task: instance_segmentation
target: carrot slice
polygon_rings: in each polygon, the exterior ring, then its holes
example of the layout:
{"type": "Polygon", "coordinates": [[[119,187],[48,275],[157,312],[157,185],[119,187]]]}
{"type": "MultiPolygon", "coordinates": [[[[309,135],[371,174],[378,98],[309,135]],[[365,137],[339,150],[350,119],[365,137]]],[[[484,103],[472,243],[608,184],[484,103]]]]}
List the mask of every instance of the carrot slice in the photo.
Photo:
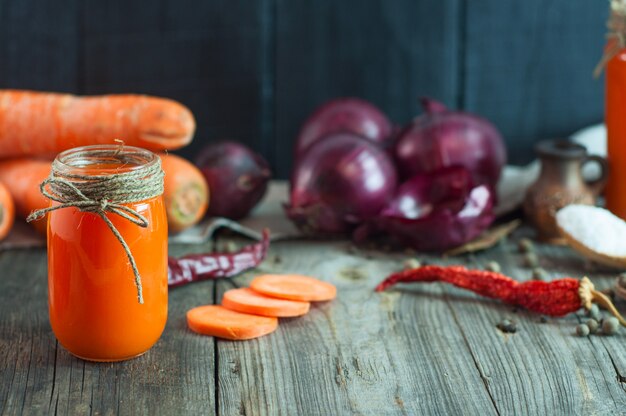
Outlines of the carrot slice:
{"type": "Polygon", "coordinates": [[[248,288],[241,288],[226,291],[223,296],[222,305],[227,308],[235,311],[271,317],[292,317],[304,315],[309,311],[310,303],[298,301],[282,299],[267,296],[248,288]]]}
{"type": "Polygon", "coordinates": [[[326,301],[335,298],[336,294],[336,289],[334,285],[311,277],[293,274],[277,275],[268,274],[259,276],[252,280],[250,286],[253,290],[268,296],[284,299],[303,301],[326,301]]]}
{"type": "Polygon", "coordinates": [[[259,337],[273,332],[278,327],[278,319],[274,317],[267,317],[242,313],[234,311],[218,305],[206,305],[193,308],[187,312],[187,322],[190,329],[200,334],[218,337],[233,340],[244,340],[259,337]]]}

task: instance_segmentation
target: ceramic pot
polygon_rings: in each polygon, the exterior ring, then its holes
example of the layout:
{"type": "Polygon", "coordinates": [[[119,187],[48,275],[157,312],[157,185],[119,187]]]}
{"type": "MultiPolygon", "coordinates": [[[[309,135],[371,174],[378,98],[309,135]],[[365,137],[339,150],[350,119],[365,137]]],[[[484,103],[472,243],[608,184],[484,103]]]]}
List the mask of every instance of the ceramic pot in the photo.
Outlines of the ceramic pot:
{"type": "Polygon", "coordinates": [[[539,240],[551,243],[559,244],[563,243],[557,228],[555,217],[556,212],[561,208],[570,204],[582,204],[593,205],[606,184],[608,165],[606,158],[588,155],[584,146],[565,140],[551,140],[541,142],[536,145],[535,150],[540,160],[541,168],[539,178],[528,190],[525,197],[523,208],[526,218],[536,228],[539,240]],[[582,167],[587,163],[597,163],[600,167],[600,177],[590,182],[586,182],[582,175],[582,167]]]}

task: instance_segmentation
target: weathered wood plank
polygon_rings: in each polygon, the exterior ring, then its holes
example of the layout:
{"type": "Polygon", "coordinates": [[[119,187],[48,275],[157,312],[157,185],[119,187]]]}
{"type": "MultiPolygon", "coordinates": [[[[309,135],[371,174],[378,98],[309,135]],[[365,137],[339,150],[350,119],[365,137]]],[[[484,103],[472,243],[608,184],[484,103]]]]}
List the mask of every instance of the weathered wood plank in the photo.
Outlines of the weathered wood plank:
{"type": "MultiPolygon", "coordinates": [[[[549,269],[554,271],[557,276],[569,275],[577,277],[587,275],[592,279],[596,287],[601,290],[612,288],[620,271],[608,268],[589,261],[565,247],[544,246],[541,251],[541,258],[549,269]]],[[[609,370],[602,372],[607,383],[612,385],[616,383],[626,392],[626,351],[623,346],[626,339],[626,330],[622,328],[617,336],[593,336],[589,339],[594,349],[604,362],[603,370],[609,370]],[[613,367],[614,372],[609,371],[613,367]]],[[[626,301],[616,299],[616,305],[622,313],[626,315],[626,301]]],[[[588,318],[582,313],[578,319],[584,323],[588,318]]],[[[603,316],[609,316],[608,312],[603,312],[603,316]]],[[[620,393],[621,401],[626,399],[620,393]]]]}
{"type": "MultiPolygon", "coordinates": [[[[84,362],[74,357],[57,344],[48,322],[47,304],[46,259],[43,250],[23,251],[0,253],[0,318],[0,414],[18,414],[24,411],[37,414],[176,414],[213,414],[215,410],[214,357],[214,339],[194,335],[186,328],[185,311],[194,306],[213,302],[214,282],[205,282],[171,291],[167,326],[161,339],[150,351],[137,359],[113,364],[84,362]]],[[[177,246],[172,252],[179,253],[187,248],[177,246]]],[[[207,250],[209,247],[194,247],[195,250],[207,250]]]]}
{"type": "Polygon", "coordinates": [[[623,396],[626,391],[626,353],[624,349],[625,337],[623,334],[624,330],[623,327],[621,336],[607,337],[591,337],[590,341],[594,349],[602,355],[606,364],[604,368],[609,367],[604,378],[606,384],[612,387],[616,385],[623,390],[618,394],[614,394],[614,389],[610,389],[612,398],[621,404],[622,410],[626,404],[626,398],[623,396]],[[612,374],[610,366],[614,371],[612,374]]]}
{"type": "MultiPolygon", "coordinates": [[[[372,290],[376,281],[398,267],[399,261],[384,255],[372,259],[347,253],[345,242],[322,242],[278,242],[272,247],[270,257],[259,269],[236,278],[231,282],[219,282],[219,296],[233,284],[246,285],[255,274],[264,272],[307,273],[332,282],[338,286],[339,297],[332,302],[313,305],[311,312],[304,317],[283,320],[275,333],[250,342],[243,343],[218,341],[218,406],[220,414],[443,414],[496,414],[462,335],[445,302],[427,302],[395,293],[375,294],[372,290]]],[[[441,291],[438,287],[425,289],[435,295],[441,291]]]]}
{"type": "Polygon", "coordinates": [[[0,345],[0,414],[19,414],[25,411],[42,414],[54,412],[54,405],[51,401],[51,389],[54,373],[56,342],[48,324],[47,309],[47,285],[45,277],[46,261],[41,251],[8,251],[0,254],[0,345]]]}
{"type": "Polygon", "coordinates": [[[314,108],[326,100],[339,96],[359,96],[372,101],[398,123],[405,123],[419,113],[418,98],[425,95],[438,99],[452,106],[456,105],[458,89],[458,64],[460,33],[459,0],[397,1],[371,0],[296,2],[285,0],[276,0],[276,74],[275,78],[276,120],[276,146],[273,151],[275,160],[288,162],[279,164],[278,177],[287,178],[291,167],[292,148],[301,124],[314,108]]]}
{"type": "MultiPolygon", "coordinates": [[[[620,271],[604,267],[574,255],[570,249],[555,247],[547,247],[542,251],[551,263],[549,267],[558,269],[561,274],[578,276],[583,275],[589,275],[599,290],[612,288],[620,271]]],[[[617,336],[592,336],[588,339],[597,355],[604,361],[603,372],[607,384],[617,385],[626,393],[626,351],[624,347],[626,340],[626,330],[622,327],[617,336]]],[[[616,306],[621,310],[622,314],[626,314],[626,301],[616,299],[616,306]]],[[[626,395],[619,394],[619,403],[626,404],[626,395]]],[[[581,314],[580,321],[585,322],[587,317],[581,314]]],[[[603,312],[603,316],[611,316],[607,312],[603,312]]]]}
{"type": "MultiPolygon", "coordinates": [[[[0,414],[38,413],[81,414],[87,413],[286,414],[621,414],[626,407],[624,331],[613,337],[595,336],[585,340],[572,334],[579,318],[575,315],[540,323],[539,317],[444,285],[406,285],[380,295],[372,292],[375,283],[400,265],[406,254],[351,250],[348,242],[304,241],[275,243],[268,259],[260,268],[229,281],[198,283],[171,291],[169,322],[163,337],[151,351],[136,360],[114,364],[98,364],[79,361],[57,345],[47,321],[44,250],[3,251],[0,256],[0,414]],[[221,293],[234,285],[246,285],[255,273],[267,272],[307,272],[337,284],[340,298],[332,302],[314,306],[306,317],[284,320],[275,334],[248,342],[219,341],[189,332],[183,317],[187,308],[214,302],[214,291],[221,293]],[[506,336],[494,327],[505,316],[518,320],[519,333],[506,336]]],[[[612,285],[614,272],[590,267],[567,248],[538,245],[541,263],[554,276],[589,274],[600,287],[612,285]]],[[[465,263],[479,268],[491,259],[499,261],[505,273],[521,279],[530,277],[511,241],[478,255],[443,260],[433,256],[420,256],[425,262],[465,263]]],[[[173,246],[172,254],[207,251],[211,244],[200,246],[173,246]]],[[[529,231],[522,228],[515,238],[529,231]]]]}
{"type": "MultiPolygon", "coordinates": [[[[626,407],[626,393],[615,378],[615,370],[607,353],[594,345],[600,337],[589,340],[577,337],[574,333],[575,326],[579,321],[575,314],[559,319],[549,318],[547,323],[540,323],[539,316],[483,299],[454,288],[446,287],[444,298],[462,329],[482,377],[496,405],[502,414],[561,414],[565,415],[594,413],[603,414],[620,414],[626,407]],[[505,335],[496,328],[496,324],[506,318],[518,321],[519,332],[505,335]]],[[[490,259],[498,261],[506,274],[522,280],[530,279],[531,271],[523,266],[523,256],[518,253],[514,242],[508,242],[478,256],[469,258],[469,266],[482,267],[490,259]]],[[[568,248],[538,245],[539,261],[551,272],[552,277],[581,276],[580,263],[568,248]]],[[[623,343],[624,331],[611,342],[623,343]]],[[[453,263],[458,263],[458,259],[450,259],[453,263]]]]}
{"type": "Polygon", "coordinates": [[[533,155],[532,143],[542,139],[567,136],[578,129],[602,121],[604,82],[592,78],[592,72],[603,50],[606,18],[608,10],[607,2],[584,1],[552,2],[537,0],[510,3],[497,0],[466,1],[467,11],[465,21],[466,35],[461,92],[465,109],[476,112],[493,121],[501,130],[506,140],[511,163],[527,163],[533,155]]]}

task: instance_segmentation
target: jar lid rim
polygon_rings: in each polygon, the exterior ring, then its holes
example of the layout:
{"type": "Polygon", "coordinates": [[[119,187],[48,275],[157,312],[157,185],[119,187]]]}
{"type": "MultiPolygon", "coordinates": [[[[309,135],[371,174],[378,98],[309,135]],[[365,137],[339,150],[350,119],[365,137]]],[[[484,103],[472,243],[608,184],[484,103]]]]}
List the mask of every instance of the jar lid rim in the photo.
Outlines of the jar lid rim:
{"type": "Polygon", "coordinates": [[[151,166],[158,162],[158,156],[154,153],[148,150],[142,148],[117,144],[100,144],[77,147],[65,150],[57,155],[53,163],[53,169],[59,171],[77,170],[88,169],[89,167],[97,164],[102,165],[111,164],[110,168],[99,166],[99,175],[117,174],[117,173],[140,170],[151,166]]]}
{"type": "Polygon", "coordinates": [[[587,155],[587,150],[585,146],[565,139],[558,139],[554,140],[548,140],[539,142],[535,146],[536,153],[541,157],[551,157],[563,159],[563,158],[570,159],[576,159],[584,157],[587,155]]]}

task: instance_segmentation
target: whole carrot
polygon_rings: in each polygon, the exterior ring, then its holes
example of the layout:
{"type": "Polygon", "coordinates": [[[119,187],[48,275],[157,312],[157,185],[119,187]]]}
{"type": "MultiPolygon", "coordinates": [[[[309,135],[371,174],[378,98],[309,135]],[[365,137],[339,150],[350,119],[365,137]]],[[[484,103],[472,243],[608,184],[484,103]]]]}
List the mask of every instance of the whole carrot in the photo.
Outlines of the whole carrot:
{"type": "Polygon", "coordinates": [[[207,209],[209,200],[209,190],[205,179],[202,173],[195,165],[183,158],[173,154],[160,154],[164,175],[164,191],[163,198],[166,208],[168,223],[168,227],[171,232],[179,232],[196,224],[202,219],[207,209]]]}
{"type": "MultiPolygon", "coordinates": [[[[50,172],[52,162],[45,160],[19,158],[21,159],[0,160],[0,180],[6,187],[13,199],[15,206],[15,210],[18,217],[25,219],[32,211],[48,207],[50,202],[39,192],[39,186],[48,176],[50,172]]],[[[44,218],[30,223],[42,234],[46,234],[46,219],[44,218]]]]}
{"type": "Polygon", "coordinates": [[[112,95],[79,97],[74,95],[17,90],[0,90],[0,158],[7,157],[42,155],[53,156],[60,151],[84,145],[113,143],[116,138],[128,144],[153,150],[176,149],[190,143],[195,130],[195,120],[189,109],[173,100],[142,95],[112,95]]]}
{"type": "Polygon", "coordinates": [[[568,277],[547,282],[536,280],[521,282],[499,273],[482,270],[473,270],[460,266],[424,266],[392,274],[376,287],[375,291],[383,291],[394,284],[402,282],[445,282],[487,297],[498,299],[508,304],[520,306],[532,311],[552,316],[562,316],[575,312],[581,308],[590,309],[594,301],[607,309],[626,327],[626,322],[609,299],[603,294],[595,290],[593,283],[586,277],[580,280],[568,277]]]}

